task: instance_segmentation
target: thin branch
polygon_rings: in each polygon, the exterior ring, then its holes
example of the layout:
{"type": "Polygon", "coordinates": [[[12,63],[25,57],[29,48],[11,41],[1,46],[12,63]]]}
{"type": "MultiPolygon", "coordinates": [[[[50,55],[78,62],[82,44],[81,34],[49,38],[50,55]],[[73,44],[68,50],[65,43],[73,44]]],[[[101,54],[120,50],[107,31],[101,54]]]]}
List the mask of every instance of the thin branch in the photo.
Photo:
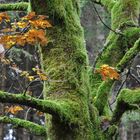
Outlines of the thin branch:
{"type": "Polygon", "coordinates": [[[140,84],[140,80],[136,77],[138,76],[135,76],[132,72],[132,70],[130,70],[130,76],[138,82],[138,84],[140,84]]]}
{"type": "Polygon", "coordinates": [[[32,84],[35,84],[39,82],[43,82],[39,79],[37,79],[35,80],[30,82],[25,89],[24,93],[22,94],[25,96],[28,89],[32,84]]]}
{"type": "Polygon", "coordinates": [[[124,34],[119,31],[113,30],[112,28],[105,24],[105,22],[104,22],[99,14],[97,9],[94,3],[95,2],[91,3],[94,10],[102,24],[108,29],[116,34],[118,34],[124,36],[124,34]]]}
{"type": "Polygon", "coordinates": [[[117,65],[117,69],[119,69],[121,71],[125,68],[132,59],[137,55],[140,50],[140,37],[135,43],[133,47],[129,49],[121,60],[117,65]]]}
{"type": "Polygon", "coordinates": [[[130,73],[130,71],[129,69],[126,73],[126,78],[125,79],[121,84],[117,92],[115,100],[109,104],[109,105],[112,110],[111,106],[115,103],[118,96],[124,85],[130,73]]]}
{"type": "MultiPolygon", "coordinates": [[[[9,93],[1,91],[0,92],[0,102],[3,103],[13,103],[22,105],[34,108],[42,112],[47,113],[48,113],[61,120],[62,119],[66,121],[70,121],[71,120],[73,116],[70,112],[72,112],[76,110],[75,106],[79,106],[78,103],[74,102],[74,101],[62,100],[49,100],[37,99],[28,95],[24,96],[23,94],[17,94],[9,93]]],[[[75,118],[75,122],[72,123],[78,122],[77,121],[75,118]]],[[[74,115],[78,115],[79,114],[74,114],[74,115]]]]}
{"type": "MultiPolygon", "coordinates": [[[[25,120],[29,119],[28,118],[28,115],[31,109],[31,107],[29,108],[28,109],[25,114],[25,120]]],[[[43,96],[43,92],[41,92],[41,93],[37,99],[38,99],[42,98],[40,97],[43,96]]]]}
{"type": "Polygon", "coordinates": [[[0,123],[8,123],[13,124],[16,128],[21,127],[26,129],[30,132],[36,135],[45,136],[46,136],[46,131],[45,127],[42,126],[32,122],[17,118],[10,118],[6,116],[2,117],[0,117],[0,123]]]}
{"type": "Polygon", "coordinates": [[[0,4],[0,10],[1,12],[6,11],[27,11],[29,4],[28,2],[18,2],[16,3],[4,4],[0,4]]]}

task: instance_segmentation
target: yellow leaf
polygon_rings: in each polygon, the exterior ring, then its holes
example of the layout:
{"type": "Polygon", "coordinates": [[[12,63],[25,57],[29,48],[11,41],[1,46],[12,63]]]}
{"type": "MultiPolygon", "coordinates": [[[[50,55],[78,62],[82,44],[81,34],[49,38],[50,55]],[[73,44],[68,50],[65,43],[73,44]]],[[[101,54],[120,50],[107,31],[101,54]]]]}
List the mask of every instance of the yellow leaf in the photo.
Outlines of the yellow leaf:
{"type": "Polygon", "coordinates": [[[46,75],[47,74],[41,73],[40,72],[39,76],[41,80],[46,81],[48,79],[46,75]]]}
{"type": "Polygon", "coordinates": [[[20,76],[23,76],[28,77],[29,76],[29,72],[25,71],[22,71],[20,74],[20,76]]]}
{"type": "Polygon", "coordinates": [[[8,107],[5,108],[5,112],[11,113],[15,115],[20,111],[22,111],[24,109],[20,106],[11,106],[10,108],[8,107]]]}
{"type": "Polygon", "coordinates": [[[35,79],[34,76],[28,76],[27,79],[28,77],[29,81],[33,81],[35,79]]]}
{"type": "Polygon", "coordinates": [[[24,20],[30,20],[34,18],[35,18],[36,15],[35,12],[30,12],[28,15],[22,18],[24,20]]]}
{"type": "Polygon", "coordinates": [[[42,112],[38,111],[35,113],[39,116],[43,116],[45,114],[42,112]]]}
{"type": "Polygon", "coordinates": [[[108,78],[113,80],[114,79],[118,80],[120,76],[116,69],[112,67],[108,66],[110,65],[105,64],[104,65],[103,64],[97,72],[101,74],[103,80],[106,80],[108,78]]]}

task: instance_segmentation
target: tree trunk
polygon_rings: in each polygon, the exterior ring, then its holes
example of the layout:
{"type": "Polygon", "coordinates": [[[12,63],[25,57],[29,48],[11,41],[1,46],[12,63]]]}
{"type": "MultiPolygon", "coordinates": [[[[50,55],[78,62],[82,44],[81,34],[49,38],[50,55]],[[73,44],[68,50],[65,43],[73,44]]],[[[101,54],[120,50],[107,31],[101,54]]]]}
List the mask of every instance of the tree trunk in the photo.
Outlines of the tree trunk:
{"type": "Polygon", "coordinates": [[[51,140],[94,140],[93,132],[93,128],[90,117],[89,113],[88,98],[90,90],[89,87],[89,80],[87,67],[88,65],[87,56],[84,39],[83,30],[80,24],[80,19],[79,14],[80,10],[78,0],[52,0],[54,1],[46,0],[45,2],[32,0],[31,2],[33,11],[40,14],[45,13],[49,14],[53,25],[52,29],[47,31],[48,35],[51,39],[50,43],[43,49],[43,58],[44,68],[46,72],[51,80],[52,81],[45,85],[45,90],[44,95],[46,99],[51,99],[58,102],[64,106],[68,116],[71,116],[71,120],[69,121],[63,119],[63,118],[56,116],[50,116],[46,115],[46,122],[48,138],[51,140]],[[47,7],[41,9],[41,5],[47,7]],[[40,12],[39,10],[43,10],[40,12]]]}
{"type": "MultiPolygon", "coordinates": [[[[87,57],[87,53],[85,47],[84,39],[83,30],[80,23],[80,13],[79,0],[46,0],[42,2],[42,0],[31,0],[31,4],[32,10],[39,14],[46,14],[50,17],[53,27],[47,31],[47,35],[50,41],[46,47],[42,49],[44,70],[48,74],[49,80],[45,85],[44,98],[51,100],[62,106],[61,111],[56,113],[60,114],[56,116],[46,115],[46,123],[48,138],[50,140],[110,140],[112,135],[114,135],[113,129],[108,133],[101,132],[100,124],[103,124],[102,128],[105,128],[104,123],[99,120],[99,115],[106,115],[107,112],[109,116],[109,109],[107,105],[107,100],[108,94],[113,83],[113,81],[109,82],[102,82],[101,77],[100,77],[98,82],[97,76],[95,75],[93,89],[95,93],[98,92],[95,101],[96,109],[91,103],[90,99],[91,93],[91,87],[89,79],[89,74],[87,57]],[[104,109],[106,105],[106,111],[104,109]],[[99,111],[98,113],[97,108],[99,111]]],[[[96,66],[99,66],[103,64],[109,64],[115,67],[121,60],[125,53],[126,49],[129,49],[128,46],[132,47],[136,41],[139,37],[139,30],[136,29],[135,34],[128,34],[135,30],[135,28],[131,28],[131,30],[127,27],[130,23],[134,26],[138,24],[137,22],[139,9],[139,0],[135,2],[130,0],[120,0],[116,2],[108,0],[100,0],[106,8],[111,11],[112,21],[112,28],[114,32],[111,32],[106,43],[106,47],[96,66]],[[123,32],[123,36],[121,33],[113,33],[118,29],[123,32]],[[132,42],[127,41],[131,38],[132,42]],[[131,14],[127,12],[130,10],[131,14]]],[[[119,64],[117,68],[121,68],[123,64],[119,64]]]]}

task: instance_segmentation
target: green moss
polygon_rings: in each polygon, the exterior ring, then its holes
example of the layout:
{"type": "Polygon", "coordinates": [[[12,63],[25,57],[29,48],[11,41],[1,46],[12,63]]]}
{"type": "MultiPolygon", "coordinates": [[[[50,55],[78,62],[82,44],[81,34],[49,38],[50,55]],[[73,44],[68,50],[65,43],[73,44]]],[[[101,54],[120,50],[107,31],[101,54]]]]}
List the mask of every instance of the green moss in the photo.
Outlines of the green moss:
{"type": "Polygon", "coordinates": [[[113,0],[99,0],[104,7],[107,8],[108,11],[110,12],[116,2],[113,0]]]}
{"type": "Polygon", "coordinates": [[[135,25],[138,25],[138,20],[137,20],[139,16],[139,9],[140,5],[139,0],[118,0],[114,6],[112,10],[112,16],[111,14],[112,22],[112,28],[115,29],[116,29],[121,25],[128,22],[135,25]]]}
{"type": "Polygon", "coordinates": [[[95,105],[97,108],[101,116],[102,112],[103,114],[104,108],[106,105],[107,107],[107,103],[109,94],[113,81],[109,80],[110,81],[106,81],[102,82],[102,83],[99,87],[97,92],[97,96],[95,100],[95,105]]]}
{"type": "Polygon", "coordinates": [[[46,136],[46,131],[45,127],[39,125],[32,122],[16,118],[11,118],[4,116],[6,117],[0,117],[0,123],[9,123],[14,125],[14,128],[22,127],[28,130],[32,133],[34,133],[36,135],[46,136]]]}
{"type": "Polygon", "coordinates": [[[24,2],[18,2],[20,3],[16,3],[12,4],[14,3],[10,4],[0,4],[0,11],[17,11],[15,10],[21,11],[19,10],[27,11],[29,4],[30,3],[24,2]]]}
{"type": "Polygon", "coordinates": [[[123,89],[119,97],[118,98],[118,102],[122,101],[126,103],[131,104],[139,103],[140,99],[140,89],[132,90],[128,89],[124,89],[124,91],[123,89]]]}
{"type": "Polygon", "coordinates": [[[51,117],[47,117],[49,122],[50,122],[47,129],[50,133],[51,139],[63,139],[65,136],[65,139],[72,139],[81,140],[81,138],[88,139],[93,139],[92,127],[93,129],[92,124],[90,119],[88,103],[88,99],[90,92],[88,71],[87,66],[88,66],[87,55],[84,40],[83,30],[80,24],[79,11],[79,5],[78,1],[72,0],[53,0],[55,1],[46,0],[48,13],[52,19],[55,24],[54,27],[47,31],[49,37],[51,38],[52,42],[50,42],[46,48],[43,48],[43,59],[44,69],[49,76],[50,81],[48,85],[46,84],[45,90],[46,94],[45,98],[53,101],[58,103],[63,106],[59,111],[60,119],[54,115],[51,119],[51,117]],[[69,121],[65,120],[61,114],[61,111],[71,118],[69,121]],[[63,129],[65,131],[59,131],[63,129]]]}
{"type": "Polygon", "coordinates": [[[129,110],[139,109],[140,95],[140,89],[133,90],[127,89],[123,89],[118,97],[117,102],[116,108],[113,114],[112,119],[112,123],[117,124],[118,124],[124,112],[128,111],[129,110]]]}
{"type": "MultiPolygon", "coordinates": [[[[97,135],[99,139],[105,139],[101,130],[100,129],[100,120],[98,120],[96,116],[99,116],[104,110],[107,106],[107,97],[113,82],[101,82],[101,77],[97,76],[93,76],[93,78],[90,82],[89,77],[89,71],[87,67],[88,65],[86,49],[85,48],[83,30],[80,24],[79,11],[80,13],[79,0],[54,0],[53,2],[49,0],[44,1],[42,6],[40,3],[40,0],[32,0],[32,9],[39,13],[43,13],[48,14],[54,26],[46,32],[51,39],[51,41],[46,48],[43,48],[43,58],[44,68],[46,72],[49,76],[49,81],[45,88],[45,98],[53,101],[57,103],[62,110],[57,110],[60,117],[56,117],[55,115],[47,117],[49,123],[47,126],[47,130],[50,134],[49,138],[53,140],[54,139],[63,139],[62,136],[66,139],[73,139],[77,140],[86,139],[91,140],[96,139],[97,135]],[[97,98],[95,102],[96,108],[91,102],[91,92],[94,97],[97,92],[97,98]],[[70,121],[65,120],[62,115],[65,111],[66,118],[72,118],[68,120],[70,121]],[[94,82],[91,89],[91,84],[94,78],[94,77],[99,80],[94,82]],[[89,109],[91,109],[92,113],[91,115],[89,109]],[[61,132],[62,129],[66,131],[61,132]],[[93,92],[90,91],[94,88],[93,92]],[[98,108],[99,110],[99,114],[98,113],[98,108]],[[89,106],[93,106],[90,108],[89,106]],[[67,128],[66,130],[63,128],[67,128]]],[[[97,63],[96,67],[100,67],[100,65],[104,64],[108,64],[115,67],[122,58],[128,47],[128,46],[132,47],[134,42],[138,39],[138,32],[135,32],[136,38],[131,42],[128,40],[134,36],[131,29],[131,34],[129,34],[130,30],[127,32],[126,28],[122,27],[127,23],[132,23],[136,24],[135,17],[137,14],[138,7],[134,3],[130,4],[130,5],[134,11],[130,11],[132,16],[128,15],[127,14],[128,9],[125,5],[121,0],[116,2],[107,0],[100,1],[110,10],[112,8],[111,12],[112,16],[112,28],[115,30],[119,28],[124,35],[122,35],[111,32],[106,43],[106,48],[102,55],[97,63]]],[[[127,2],[130,3],[130,0],[127,2]]],[[[129,4],[126,5],[129,7],[129,4]]]]}
{"type": "Polygon", "coordinates": [[[112,137],[116,135],[114,134],[116,134],[118,130],[118,126],[114,125],[111,125],[108,130],[108,137],[112,138],[112,137]]]}
{"type": "Polygon", "coordinates": [[[139,39],[135,42],[134,47],[130,48],[130,50],[128,50],[128,51],[124,56],[119,63],[118,62],[117,68],[121,70],[126,66],[127,66],[127,65],[137,54],[140,50],[140,39],[139,39]]]}
{"type": "Polygon", "coordinates": [[[127,49],[133,46],[134,42],[138,39],[139,35],[139,29],[130,27],[132,25],[138,25],[139,10],[140,5],[139,0],[134,1],[132,0],[118,0],[120,1],[116,1],[111,11],[111,24],[112,22],[111,28],[115,30],[118,29],[124,34],[122,35],[117,35],[111,31],[108,38],[107,39],[106,44],[106,48],[102,55],[101,56],[96,66],[98,67],[103,64],[107,64],[106,63],[112,66],[116,66],[116,65],[120,60],[123,56],[127,49]],[[114,57],[111,56],[116,56],[114,57]],[[131,39],[131,43],[130,41],[131,39]],[[113,59],[110,59],[111,58],[113,59]]]}

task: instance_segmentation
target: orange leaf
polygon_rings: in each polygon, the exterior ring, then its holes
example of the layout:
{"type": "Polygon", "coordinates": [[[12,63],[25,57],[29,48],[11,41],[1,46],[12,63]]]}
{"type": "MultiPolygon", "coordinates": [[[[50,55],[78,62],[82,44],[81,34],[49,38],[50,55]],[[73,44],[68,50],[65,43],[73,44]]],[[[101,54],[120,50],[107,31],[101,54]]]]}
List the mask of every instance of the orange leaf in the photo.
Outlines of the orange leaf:
{"type": "Polygon", "coordinates": [[[11,106],[10,108],[8,107],[5,108],[5,112],[11,113],[15,115],[20,111],[22,111],[24,109],[20,106],[11,106]]]}
{"type": "Polygon", "coordinates": [[[36,17],[36,16],[35,12],[31,12],[26,16],[21,19],[30,20],[36,17]]]}
{"type": "Polygon", "coordinates": [[[101,74],[103,80],[106,80],[108,78],[113,80],[114,79],[118,80],[120,76],[116,69],[112,67],[108,66],[110,65],[105,64],[104,65],[103,64],[97,72],[101,74]]]}

